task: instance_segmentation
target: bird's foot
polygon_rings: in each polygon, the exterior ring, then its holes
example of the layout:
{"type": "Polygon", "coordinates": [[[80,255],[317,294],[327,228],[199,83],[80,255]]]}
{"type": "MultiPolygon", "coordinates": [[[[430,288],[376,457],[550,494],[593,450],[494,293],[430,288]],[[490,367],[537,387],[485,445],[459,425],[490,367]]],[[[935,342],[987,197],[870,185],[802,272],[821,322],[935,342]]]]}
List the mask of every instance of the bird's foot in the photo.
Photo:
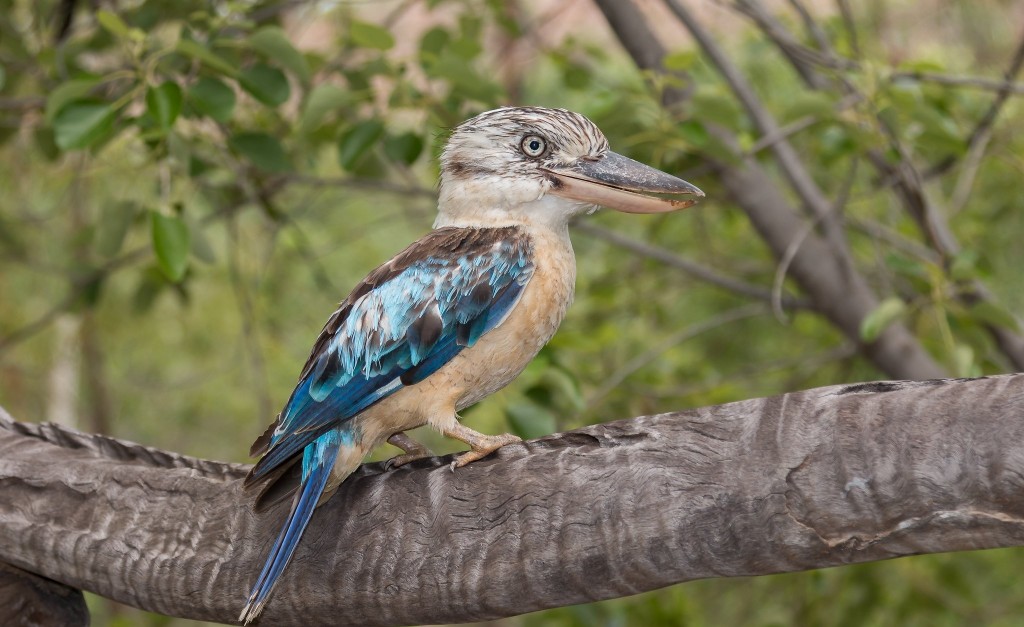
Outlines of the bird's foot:
{"type": "Polygon", "coordinates": [[[449,468],[453,471],[457,468],[462,467],[472,462],[483,458],[500,448],[506,445],[521,442],[521,438],[512,434],[505,434],[494,436],[489,436],[473,432],[474,436],[471,441],[463,440],[472,447],[472,450],[459,454],[451,464],[449,468]]]}
{"type": "Polygon", "coordinates": [[[417,460],[435,456],[433,452],[428,448],[410,437],[403,432],[399,432],[389,437],[387,442],[403,450],[404,454],[393,457],[385,462],[385,470],[391,470],[412,462],[417,460]]]}

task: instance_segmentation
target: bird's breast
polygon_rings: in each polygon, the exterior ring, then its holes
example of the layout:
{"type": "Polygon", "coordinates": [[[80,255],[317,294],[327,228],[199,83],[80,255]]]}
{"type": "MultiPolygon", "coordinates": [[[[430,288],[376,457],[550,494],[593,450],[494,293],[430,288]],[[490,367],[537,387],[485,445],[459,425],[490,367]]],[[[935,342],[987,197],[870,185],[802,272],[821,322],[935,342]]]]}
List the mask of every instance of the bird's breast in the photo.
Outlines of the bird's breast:
{"type": "Polygon", "coordinates": [[[573,299],[576,269],[574,256],[567,232],[561,234],[547,229],[537,229],[529,233],[533,242],[533,274],[519,301],[501,324],[485,334],[473,345],[463,350],[448,363],[423,381],[398,391],[365,412],[358,419],[367,441],[380,442],[395,432],[409,430],[430,421],[436,425],[454,418],[454,412],[473,404],[507,385],[520,373],[555,333],[573,299]]]}
{"type": "Polygon", "coordinates": [[[449,371],[444,382],[458,392],[456,407],[460,409],[476,402],[507,385],[520,373],[557,331],[573,299],[576,271],[574,254],[567,234],[555,234],[544,230],[530,234],[534,242],[534,273],[520,300],[503,323],[483,336],[476,344],[466,349],[448,365],[449,371]]]}

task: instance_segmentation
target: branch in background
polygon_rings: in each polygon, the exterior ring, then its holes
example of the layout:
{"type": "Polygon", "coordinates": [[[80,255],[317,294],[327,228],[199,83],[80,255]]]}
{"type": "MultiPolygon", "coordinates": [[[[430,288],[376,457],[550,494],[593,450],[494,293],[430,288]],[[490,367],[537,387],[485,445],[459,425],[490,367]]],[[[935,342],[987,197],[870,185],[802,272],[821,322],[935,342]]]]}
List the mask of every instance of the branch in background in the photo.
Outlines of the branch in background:
{"type": "MultiPolygon", "coordinates": [[[[811,65],[828,66],[833,57],[825,56],[818,52],[803,45],[793,36],[758,2],[749,0],[735,0],[733,7],[754,20],[765,34],[775,42],[784,56],[788,58],[791,66],[798,74],[806,85],[816,89],[823,88],[827,83],[827,79],[819,74],[811,65]]],[[[804,22],[814,24],[813,20],[808,19],[804,22]]],[[[804,8],[797,1],[794,6],[804,8]]]]}
{"type": "Polygon", "coordinates": [[[995,91],[1009,95],[1013,94],[1024,95],[1024,83],[1020,83],[1007,79],[1002,80],[976,76],[963,76],[914,71],[898,71],[890,75],[890,80],[894,81],[907,80],[937,83],[943,85],[963,87],[972,87],[987,90],[995,91]]]}
{"type": "MultiPolygon", "coordinates": [[[[789,0],[790,5],[796,10],[802,21],[806,30],[814,40],[819,50],[833,56],[837,56],[826,33],[804,5],[801,0],[789,0]]],[[[848,63],[855,63],[851,61],[848,63]]]]}
{"type": "MultiPolygon", "coordinates": [[[[574,229],[643,257],[656,260],[668,266],[681,270],[697,279],[736,294],[768,302],[773,298],[771,289],[722,275],[712,269],[685,258],[670,251],[588,222],[581,221],[574,223],[574,229]]],[[[781,298],[781,304],[790,309],[807,309],[813,305],[808,301],[784,294],[781,298]]]]}
{"type": "MultiPolygon", "coordinates": [[[[385,473],[381,463],[363,465],[317,513],[268,607],[264,624],[281,626],[434,624],[493,619],[548,608],[623,596],[695,579],[789,572],[927,553],[1023,545],[1024,529],[1024,374],[978,379],[845,385],[604,424],[507,447],[454,473],[437,457],[385,473]]],[[[233,623],[288,505],[255,515],[239,485],[248,467],[205,461],[48,425],[19,424],[0,414],[0,562],[157,613],[233,623]]]]}
{"type": "MultiPolygon", "coordinates": [[[[790,273],[811,298],[815,307],[851,341],[860,346],[863,353],[881,370],[892,376],[906,378],[933,378],[942,376],[943,369],[935,363],[905,326],[895,323],[886,328],[876,341],[865,345],[860,341],[860,324],[862,319],[879,304],[862,276],[858,274],[828,242],[811,233],[791,263],[790,273]]],[[[752,158],[739,156],[737,163],[708,160],[722,185],[734,200],[747,214],[758,231],[777,257],[781,258],[804,222],[765,169],[752,158]]],[[[615,1],[615,18],[629,21],[628,29],[620,24],[615,31],[635,33],[639,39],[631,43],[631,47],[646,49],[645,58],[661,58],[665,51],[647,25],[642,14],[633,2],[615,1]]],[[[603,11],[610,0],[594,0],[603,11]]],[[[729,137],[723,137],[723,142],[735,144],[729,137]]],[[[605,11],[606,18],[611,19],[613,15],[605,11]]]]}
{"type": "Polygon", "coordinates": [[[855,19],[848,0],[836,0],[836,4],[838,5],[844,26],[854,57],[859,58],[861,54],[855,19]]]}
{"type": "Polygon", "coordinates": [[[405,185],[383,180],[349,177],[320,177],[296,174],[281,177],[282,183],[291,183],[309,186],[350,187],[372,191],[379,191],[408,196],[428,198],[436,200],[437,196],[436,190],[423,186],[405,185]]]}
{"type": "Polygon", "coordinates": [[[42,110],[45,106],[46,102],[45,98],[37,97],[26,97],[22,98],[0,98],[0,111],[10,111],[23,112],[42,110]]]}
{"type": "MultiPolygon", "coordinates": [[[[901,159],[894,165],[880,150],[874,149],[867,152],[868,159],[884,179],[893,183],[896,194],[909,214],[918,224],[921,231],[945,264],[960,250],[960,245],[941,212],[936,210],[924,188],[925,176],[918,171],[896,132],[880,119],[880,124],[901,159]]],[[[741,12],[753,18],[755,22],[777,46],[788,61],[802,66],[798,71],[815,72],[805,59],[797,55],[786,54],[786,42],[794,39],[779,22],[762,17],[766,14],[756,0],[737,0],[737,5],[749,8],[741,12]],[[765,26],[770,20],[773,25],[769,28],[765,26]]],[[[1000,92],[968,140],[968,159],[975,164],[979,163],[990,137],[995,119],[1009,95],[1008,90],[1000,92]]],[[[986,327],[995,340],[998,347],[1017,369],[1024,370],[1024,339],[1013,331],[987,322],[986,327]]],[[[963,292],[961,298],[968,305],[985,300],[994,300],[985,286],[975,279],[969,289],[963,292]]],[[[1024,39],[1022,39],[1004,76],[1004,83],[1009,84],[1024,65],[1024,39]]],[[[863,97],[852,82],[839,76],[839,84],[849,97],[863,97]]],[[[973,180],[969,162],[961,179],[968,177],[973,180]]],[[[958,182],[958,188],[968,185],[968,181],[958,182]]],[[[833,60],[833,65],[840,64],[843,60],[833,60]]],[[[817,80],[808,84],[815,85],[817,80]]]]}
{"type": "MultiPolygon", "coordinates": [[[[665,73],[662,63],[665,52],[653,35],[644,20],[636,18],[636,8],[630,0],[594,0],[595,4],[599,7],[620,43],[640,68],[654,70],[665,73]]],[[[684,80],[686,88],[669,87],[663,91],[663,105],[673,106],[688,100],[696,85],[690,80],[684,80]]],[[[676,72],[670,74],[686,79],[683,73],[676,72]]]]}
{"type": "Polygon", "coordinates": [[[750,304],[720,313],[698,323],[680,329],[657,344],[631,359],[602,381],[595,391],[589,395],[580,414],[586,413],[593,409],[609,394],[635,373],[654,362],[667,351],[690,339],[730,323],[750,318],[767,313],[769,311],[763,304],[750,304]]]}
{"type": "Polygon", "coordinates": [[[784,175],[814,218],[821,226],[836,258],[844,265],[850,266],[849,254],[841,223],[830,211],[830,204],[789,142],[781,138],[780,127],[774,118],[760,100],[747,80],[718,45],[715,39],[697,20],[689,10],[677,0],[665,0],[665,4],[694,37],[704,53],[720,73],[752,120],[762,134],[780,136],[779,140],[773,142],[770,146],[784,175]]]}
{"type": "MultiPolygon", "coordinates": [[[[979,142],[987,145],[996,119],[1012,93],[1009,87],[1013,82],[1024,66],[1024,34],[1021,39],[1008,67],[1004,74],[1003,87],[997,94],[983,116],[978,122],[968,138],[968,155],[979,142]]],[[[926,179],[943,174],[951,168],[956,162],[956,157],[950,157],[931,168],[925,174],[926,179]]]]}

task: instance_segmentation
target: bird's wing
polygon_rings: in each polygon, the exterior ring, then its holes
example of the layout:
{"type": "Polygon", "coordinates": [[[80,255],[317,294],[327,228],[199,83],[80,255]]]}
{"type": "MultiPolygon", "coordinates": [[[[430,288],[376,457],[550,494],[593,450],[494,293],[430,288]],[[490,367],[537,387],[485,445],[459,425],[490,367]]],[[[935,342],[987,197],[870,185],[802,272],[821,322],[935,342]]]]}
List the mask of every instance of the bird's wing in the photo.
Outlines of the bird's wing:
{"type": "Polygon", "coordinates": [[[435,230],[374,271],[343,301],[325,325],[302,372],[300,380],[276,422],[253,444],[252,453],[265,455],[251,471],[245,485],[253,485],[271,477],[316,438],[403,387],[419,383],[504,320],[513,309],[533,273],[531,241],[527,234],[517,227],[477,229],[449,227],[435,230]]]}

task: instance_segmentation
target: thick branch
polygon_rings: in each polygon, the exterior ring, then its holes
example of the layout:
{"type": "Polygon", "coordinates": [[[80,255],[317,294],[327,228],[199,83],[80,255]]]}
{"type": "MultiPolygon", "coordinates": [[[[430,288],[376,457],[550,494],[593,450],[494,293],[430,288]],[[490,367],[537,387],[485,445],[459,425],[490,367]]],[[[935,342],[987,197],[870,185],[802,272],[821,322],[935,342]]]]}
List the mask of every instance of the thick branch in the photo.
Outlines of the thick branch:
{"type": "MultiPolygon", "coordinates": [[[[599,425],[501,449],[497,454],[454,472],[436,458],[384,473],[380,464],[365,465],[318,511],[267,611],[265,625],[390,625],[491,619],[546,608],[622,596],[694,579],[787,572],[923,553],[1024,545],[1024,374],[980,379],[846,385],[599,425]]],[[[0,561],[67,584],[165,614],[226,622],[234,619],[286,512],[281,508],[257,517],[239,488],[244,466],[203,461],[50,426],[20,424],[0,415],[0,561]]]]}

